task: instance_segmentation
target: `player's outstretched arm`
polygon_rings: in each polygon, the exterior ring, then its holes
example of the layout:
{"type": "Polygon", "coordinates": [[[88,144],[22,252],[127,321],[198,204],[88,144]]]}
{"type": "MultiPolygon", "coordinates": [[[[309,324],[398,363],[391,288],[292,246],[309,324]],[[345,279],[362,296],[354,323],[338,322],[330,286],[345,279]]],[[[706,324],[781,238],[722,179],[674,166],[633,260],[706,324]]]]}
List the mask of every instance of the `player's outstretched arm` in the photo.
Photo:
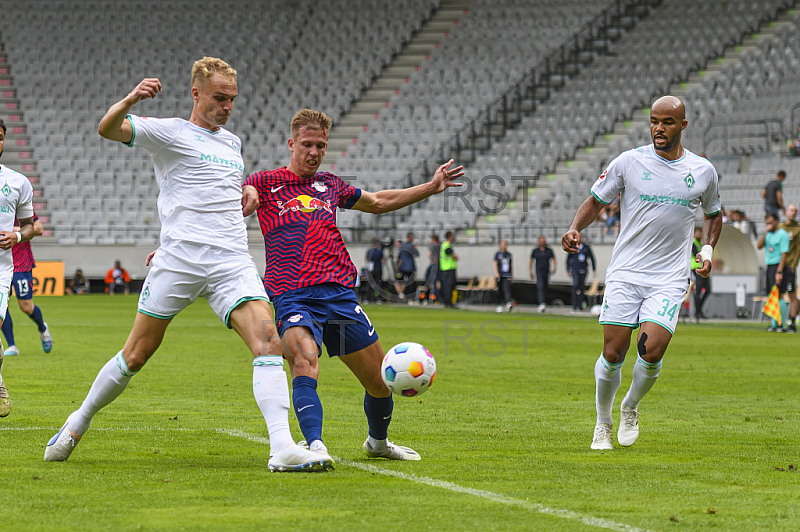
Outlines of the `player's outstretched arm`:
{"type": "Polygon", "coordinates": [[[243,188],[242,204],[243,210],[243,216],[247,217],[256,212],[260,205],[258,190],[254,187],[250,185],[244,185],[243,188]]]}
{"type": "Polygon", "coordinates": [[[712,264],[711,255],[721,233],[722,227],[722,214],[719,212],[711,216],[707,215],[704,216],[703,233],[703,246],[700,252],[696,256],[696,261],[700,263],[702,267],[695,270],[697,274],[703,277],[708,277],[712,268],[712,264]]]}
{"type": "Polygon", "coordinates": [[[100,122],[98,130],[99,134],[106,139],[127,143],[131,141],[133,136],[133,130],[129,120],[124,119],[132,107],[132,106],[144,99],[149,98],[154,98],[157,93],[161,91],[161,82],[156,78],[145,78],[124,98],[110,107],[100,122]]]}
{"type": "Polygon", "coordinates": [[[589,196],[578,209],[569,229],[562,238],[562,246],[563,250],[569,253],[576,253],[581,242],[581,236],[580,232],[596,220],[600,212],[605,206],[593,196],[589,196]]]}
{"type": "Polygon", "coordinates": [[[420,201],[443,191],[447,188],[453,186],[462,186],[462,183],[452,182],[464,175],[463,166],[450,168],[454,162],[452,159],[439,167],[430,182],[405,189],[395,190],[385,190],[374,193],[363,191],[360,198],[355,204],[354,209],[374,214],[380,214],[397,210],[420,201]]]}

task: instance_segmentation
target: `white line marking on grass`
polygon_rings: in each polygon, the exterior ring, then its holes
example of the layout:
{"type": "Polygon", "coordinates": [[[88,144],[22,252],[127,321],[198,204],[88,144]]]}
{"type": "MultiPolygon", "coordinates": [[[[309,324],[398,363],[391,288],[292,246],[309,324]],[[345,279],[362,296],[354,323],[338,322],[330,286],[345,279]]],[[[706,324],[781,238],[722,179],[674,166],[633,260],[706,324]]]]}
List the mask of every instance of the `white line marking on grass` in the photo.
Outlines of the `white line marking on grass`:
{"type": "MultiPolygon", "coordinates": [[[[568,510],[547,507],[543,505],[525,500],[517,499],[488,491],[465,487],[446,481],[399,472],[372,465],[331,456],[336,462],[365,471],[410,481],[459,493],[471,495],[510,506],[518,507],[522,509],[567,519],[576,520],[591,526],[623,532],[646,532],[645,530],[608,520],[581,514],[568,510]]],[[[250,434],[234,429],[214,429],[220,432],[232,436],[246,439],[253,442],[269,445],[269,439],[264,437],[250,434]]]]}

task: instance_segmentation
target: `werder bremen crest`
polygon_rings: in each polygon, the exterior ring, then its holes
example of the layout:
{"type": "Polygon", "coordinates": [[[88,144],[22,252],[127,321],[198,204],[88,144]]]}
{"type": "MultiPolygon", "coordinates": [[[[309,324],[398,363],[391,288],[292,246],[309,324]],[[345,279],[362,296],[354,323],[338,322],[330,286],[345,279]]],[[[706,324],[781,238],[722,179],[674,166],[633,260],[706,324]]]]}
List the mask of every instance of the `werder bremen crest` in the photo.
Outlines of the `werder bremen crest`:
{"type": "Polygon", "coordinates": [[[689,190],[693,187],[695,183],[695,179],[692,174],[690,169],[690,171],[686,177],[684,178],[684,182],[689,190]]]}
{"type": "Polygon", "coordinates": [[[146,286],[141,296],[141,303],[145,303],[150,296],[150,293],[149,286],[150,285],[146,286]]]}
{"type": "Polygon", "coordinates": [[[11,193],[12,190],[11,189],[7,182],[6,181],[4,185],[1,190],[5,197],[8,197],[11,193]]]}

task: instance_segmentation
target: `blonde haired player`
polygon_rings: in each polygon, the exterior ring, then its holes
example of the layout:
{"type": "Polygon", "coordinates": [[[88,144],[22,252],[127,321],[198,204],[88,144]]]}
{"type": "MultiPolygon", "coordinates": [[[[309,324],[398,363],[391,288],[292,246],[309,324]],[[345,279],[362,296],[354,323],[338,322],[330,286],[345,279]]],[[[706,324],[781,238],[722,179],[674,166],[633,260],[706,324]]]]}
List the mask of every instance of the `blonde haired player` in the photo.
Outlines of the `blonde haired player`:
{"type": "Polygon", "coordinates": [[[687,126],[684,104],[677,97],[665,96],[653,102],[650,114],[650,127],[652,143],[623,153],[611,162],[592,188],[591,195],[579,208],[569,230],[562,238],[562,248],[569,253],[576,252],[581,241],[581,231],[595,221],[602,208],[620,194],[621,226],[606,275],[606,285],[599,320],[604,332],[604,348],[595,366],[597,419],[591,449],[612,449],[612,408],[615,395],[621,383],[621,368],[630,344],[632,331],[640,327],[637,340],[638,356],[634,366],[631,387],[622,402],[618,440],[621,446],[631,446],[639,436],[638,404],[660,375],[662,358],[674,332],[681,304],[689,287],[690,263],[689,258],[696,214],[701,205],[705,216],[703,228],[704,245],[697,257],[700,266],[695,273],[706,278],[711,271],[713,246],[717,243],[722,225],[717,173],[709,161],[692,153],[681,146],[681,132],[687,126]]]}
{"type": "Polygon", "coordinates": [[[125,345],[101,370],[80,408],[71,414],[62,428],[49,442],[45,451],[45,461],[65,461],[90,426],[93,415],[119,396],[132,378],[157,350],[171,319],[198,297],[204,297],[220,319],[239,334],[253,354],[253,389],[256,400],[268,425],[272,455],[268,467],[274,471],[310,471],[332,468],[333,462],[294,444],[288,422],[289,396],[280,343],[275,331],[268,300],[255,265],[249,253],[244,218],[258,208],[258,197],[253,187],[242,187],[243,167],[240,138],[221,127],[228,121],[238,91],[235,70],[221,59],[206,57],[195,63],[192,69],[193,110],[188,121],[180,118],[143,118],[129,114],[131,107],[142,99],[153,98],[162,90],[157,78],[145,78],[124,98],[110,108],[100,122],[99,133],[105,138],[143,149],[152,157],[160,190],[158,204],[162,225],[160,246],[152,261],[152,267],[144,283],[133,328],[125,345]]]}

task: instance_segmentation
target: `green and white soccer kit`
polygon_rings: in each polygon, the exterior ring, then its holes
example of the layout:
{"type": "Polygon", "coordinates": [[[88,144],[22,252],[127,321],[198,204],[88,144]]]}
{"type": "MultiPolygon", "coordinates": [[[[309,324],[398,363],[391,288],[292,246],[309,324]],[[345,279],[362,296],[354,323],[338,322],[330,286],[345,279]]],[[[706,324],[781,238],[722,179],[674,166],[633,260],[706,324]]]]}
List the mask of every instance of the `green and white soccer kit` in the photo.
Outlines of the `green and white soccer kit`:
{"type": "Polygon", "coordinates": [[[162,225],[159,248],[143,286],[139,301],[139,311],[154,317],[166,319],[173,317],[198,297],[205,297],[217,315],[227,326],[230,312],[243,301],[267,298],[262,281],[247,247],[247,231],[242,212],[242,185],[244,166],[241,154],[241,141],[237,136],[222,128],[215,132],[200,127],[180,118],[158,119],[127,115],[133,127],[133,137],[128,146],[144,148],[153,158],[156,179],[159,186],[158,209],[162,225]]]}
{"type": "Polygon", "coordinates": [[[599,323],[636,327],[645,322],[657,323],[673,333],[678,319],[679,310],[689,286],[692,236],[698,209],[702,206],[705,215],[713,215],[721,211],[717,173],[709,161],[685,149],[681,158],[670,162],[658,155],[650,144],[623,153],[613,160],[590,190],[602,204],[608,204],[620,195],[621,222],[620,231],[606,274],[606,285],[599,323]]]}
{"type": "MultiPolygon", "coordinates": [[[[34,217],[32,201],[33,197],[33,188],[27,177],[3,165],[0,165],[0,231],[13,231],[15,219],[22,219],[34,217]]],[[[6,314],[8,306],[8,299],[14,272],[13,258],[11,249],[6,250],[0,250],[0,322],[6,314]]]]}

